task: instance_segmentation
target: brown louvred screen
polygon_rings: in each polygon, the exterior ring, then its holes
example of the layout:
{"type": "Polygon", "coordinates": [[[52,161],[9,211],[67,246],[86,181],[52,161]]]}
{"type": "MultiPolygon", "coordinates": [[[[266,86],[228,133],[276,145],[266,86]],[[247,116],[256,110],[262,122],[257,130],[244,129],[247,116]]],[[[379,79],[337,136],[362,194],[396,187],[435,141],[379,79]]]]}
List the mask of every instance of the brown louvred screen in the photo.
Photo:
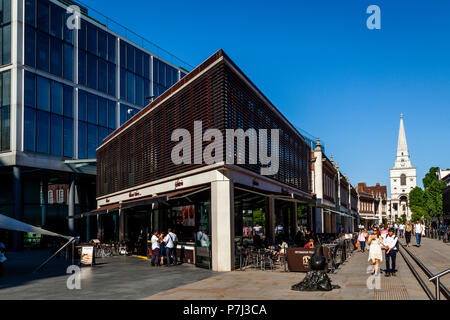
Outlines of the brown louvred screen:
{"type": "MultiPolygon", "coordinates": [[[[171,142],[171,135],[174,130],[180,128],[187,129],[194,137],[194,121],[202,120],[203,133],[209,128],[221,129],[224,139],[224,157],[226,152],[225,143],[225,129],[249,128],[262,129],[280,129],[280,170],[273,178],[305,192],[310,192],[310,147],[293,129],[286,124],[282,117],[269,106],[228,64],[226,55],[219,51],[153,102],[107,139],[97,152],[97,196],[102,196],[197,168],[207,164],[189,164],[175,165],[171,160],[171,151],[177,142],[171,142]],[[188,82],[222,56],[226,58],[178,91],[175,91],[188,82]]],[[[247,142],[245,159],[247,164],[239,165],[259,174],[261,164],[248,165],[248,140],[247,142]]],[[[194,143],[192,143],[192,161],[194,153],[194,143]]],[[[235,164],[237,161],[236,149],[234,150],[235,164]]],[[[208,143],[203,141],[202,150],[208,143]]]]}

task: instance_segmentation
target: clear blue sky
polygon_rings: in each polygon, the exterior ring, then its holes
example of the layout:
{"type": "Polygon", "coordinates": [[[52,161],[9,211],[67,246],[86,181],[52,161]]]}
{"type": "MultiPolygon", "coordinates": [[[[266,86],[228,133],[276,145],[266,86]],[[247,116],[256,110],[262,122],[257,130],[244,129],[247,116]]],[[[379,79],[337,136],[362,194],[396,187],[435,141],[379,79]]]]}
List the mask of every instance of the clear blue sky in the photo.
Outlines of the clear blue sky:
{"type": "Polygon", "coordinates": [[[323,140],[327,147],[327,155],[332,154],[354,185],[363,180],[369,184],[381,183],[389,185],[389,168],[394,165],[400,113],[405,113],[405,127],[412,163],[416,166],[419,183],[431,166],[450,167],[450,21],[450,0],[399,0],[379,1],[352,0],[238,1],[184,0],[180,1],[116,0],[82,0],[87,4],[100,11],[195,66],[221,47],[285,115],[291,122],[323,140]],[[368,30],[366,26],[366,7],[376,3],[381,9],[381,30],[368,30]]]}

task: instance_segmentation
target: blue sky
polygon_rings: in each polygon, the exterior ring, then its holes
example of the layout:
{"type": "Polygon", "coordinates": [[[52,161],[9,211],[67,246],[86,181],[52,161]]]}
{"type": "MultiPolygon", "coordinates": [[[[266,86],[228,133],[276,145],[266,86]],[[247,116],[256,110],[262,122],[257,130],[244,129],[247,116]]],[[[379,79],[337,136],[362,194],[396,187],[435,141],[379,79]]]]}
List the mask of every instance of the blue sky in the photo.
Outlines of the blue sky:
{"type": "Polygon", "coordinates": [[[450,0],[399,0],[379,1],[352,0],[240,1],[235,0],[219,1],[159,1],[131,0],[127,2],[115,0],[84,0],[82,1],[195,66],[199,64],[221,47],[293,124],[319,137],[325,142],[328,155],[332,154],[354,185],[363,180],[369,184],[381,183],[389,185],[389,168],[394,165],[400,113],[404,112],[407,139],[413,165],[417,166],[418,182],[431,166],[450,167],[450,24],[448,20],[450,0]],[[381,8],[381,30],[368,30],[366,26],[366,8],[373,3],[381,8]]]}

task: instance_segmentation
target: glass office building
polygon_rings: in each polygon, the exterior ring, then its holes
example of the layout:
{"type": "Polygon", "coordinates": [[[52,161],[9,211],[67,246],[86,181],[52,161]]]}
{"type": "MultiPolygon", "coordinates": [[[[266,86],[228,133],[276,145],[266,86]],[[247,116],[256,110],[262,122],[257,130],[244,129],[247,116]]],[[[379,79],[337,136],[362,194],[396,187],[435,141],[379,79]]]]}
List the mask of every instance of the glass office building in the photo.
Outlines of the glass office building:
{"type": "MultiPolygon", "coordinates": [[[[64,234],[78,233],[88,238],[96,234],[90,234],[90,229],[95,230],[95,226],[76,226],[69,216],[95,208],[95,165],[96,149],[108,135],[129,119],[152,100],[160,95],[189,72],[181,60],[169,61],[134,43],[91,17],[88,9],[72,1],[42,0],[0,0],[0,174],[4,182],[0,187],[0,213],[64,234]],[[67,21],[74,17],[68,6],[76,4],[81,10],[79,28],[71,28],[67,21]],[[54,194],[59,194],[58,201],[54,200],[54,194]]],[[[0,240],[19,247],[23,245],[36,245],[35,235],[7,234],[3,232],[0,240]]]]}

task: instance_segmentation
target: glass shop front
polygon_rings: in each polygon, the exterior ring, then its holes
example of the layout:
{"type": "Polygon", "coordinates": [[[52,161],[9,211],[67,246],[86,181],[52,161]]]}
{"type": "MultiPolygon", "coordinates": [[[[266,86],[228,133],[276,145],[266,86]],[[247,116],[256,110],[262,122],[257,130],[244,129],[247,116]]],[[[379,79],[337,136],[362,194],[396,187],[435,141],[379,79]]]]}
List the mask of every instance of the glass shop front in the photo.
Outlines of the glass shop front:
{"type": "Polygon", "coordinates": [[[133,253],[144,256],[148,255],[151,245],[150,240],[152,235],[155,231],[167,233],[168,229],[171,228],[178,238],[177,252],[178,262],[194,264],[199,267],[211,268],[211,236],[210,217],[211,213],[210,206],[210,188],[197,192],[182,194],[167,200],[144,206],[138,206],[131,208],[124,209],[124,237],[133,247],[133,253]]]}

